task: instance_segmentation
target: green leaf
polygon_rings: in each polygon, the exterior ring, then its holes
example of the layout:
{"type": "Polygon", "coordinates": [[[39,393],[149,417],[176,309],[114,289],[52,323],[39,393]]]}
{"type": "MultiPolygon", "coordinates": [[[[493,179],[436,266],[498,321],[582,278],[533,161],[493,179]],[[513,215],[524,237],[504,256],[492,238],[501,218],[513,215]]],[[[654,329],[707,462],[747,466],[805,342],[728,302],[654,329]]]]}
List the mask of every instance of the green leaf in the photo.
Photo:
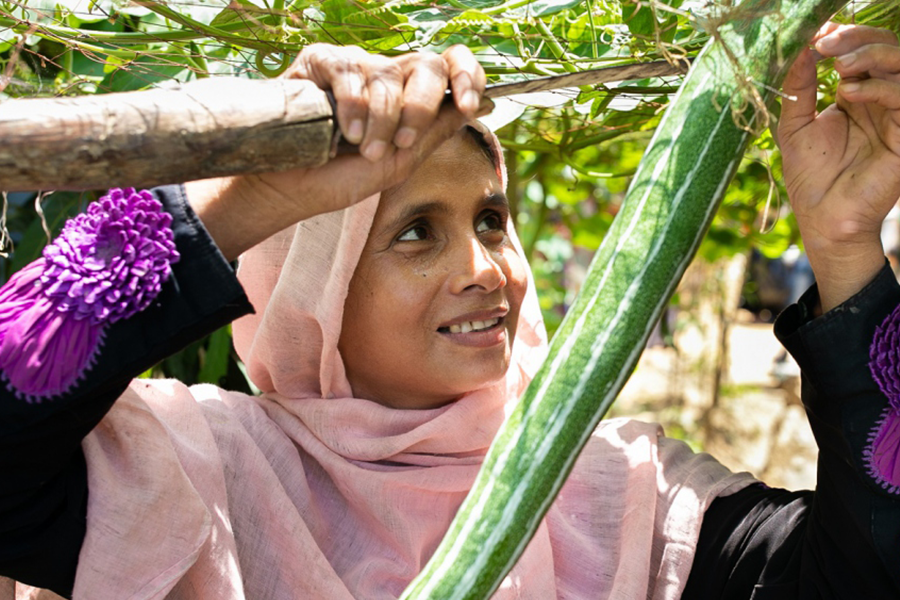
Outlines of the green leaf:
{"type": "Polygon", "coordinates": [[[220,379],[226,375],[231,346],[231,338],[230,327],[226,326],[219,329],[212,333],[209,337],[209,343],[206,349],[205,355],[201,369],[197,377],[199,383],[207,383],[218,384],[220,379]]]}
{"type": "Polygon", "coordinates": [[[654,29],[657,24],[649,4],[644,0],[624,0],[622,4],[622,17],[630,32],[635,36],[650,37],[654,35],[654,29]]]}
{"type": "Polygon", "coordinates": [[[491,24],[495,22],[494,18],[478,10],[467,10],[462,13],[454,17],[451,21],[451,23],[482,24],[491,24]]]}
{"type": "MultiPolygon", "coordinates": [[[[27,208],[23,206],[23,210],[29,210],[34,215],[17,245],[11,259],[10,273],[17,271],[34,260],[40,257],[43,249],[47,245],[48,240],[39,217],[32,209],[33,204],[29,201],[27,208]]],[[[81,199],[81,194],[76,192],[56,192],[45,197],[42,202],[44,217],[51,233],[51,237],[57,234],[67,219],[77,214],[81,199]]]]}
{"type": "Polygon", "coordinates": [[[537,0],[514,10],[508,11],[503,15],[510,15],[528,17],[541,17],[550,16],[584,3],[583,0],[537,0]]]}
{"type": "Polygon", "coordinates": [[[157,53],[153,55],[142,55],[135,60],[116,66],[106,74],[97,88],[104,92],[116,92],[141,90],[163,81],[175,79],[181,74],[185,72],[187,67],[187,60],[183,55],[174,53],[157,53]]]}
{"type": "Polygon", "coordinates": [[[476,9],[485,9],[490,8],[504,4],[505,0],[465,0],[464,4],[469,7],[476,9]]]}
{"type": "Polygon", "coordinates": [[[232,0],[229,5],[216,15],[210,23],[210,26],[218,28],[224,25],[236,22],[242,22],[251,20],[267,13],[267,12],[248,0],[232,0]]]}
{"type": "MultiPolygon", "coordinates": [[[[395,27],[408,22],[408,17],[404,14],[392,11],[380,3],[344,0],[325,0],[320,6],[325,18],[318,24],[326,37],[322,41],[329,41],[341,44],[361,44],[372,41],[377,49],[391,49],[402,43],[405,38],[397,36],[395,27]]],[[[368,47],[373,47],[368,44],[363,44],[368,47]]]]}
{"type": "Polygon", "coordinates": [[[15,33],[12,28],[0,28],[0,52],[4,52],[14,45],[17,41],[17,37],[15,33]]]}

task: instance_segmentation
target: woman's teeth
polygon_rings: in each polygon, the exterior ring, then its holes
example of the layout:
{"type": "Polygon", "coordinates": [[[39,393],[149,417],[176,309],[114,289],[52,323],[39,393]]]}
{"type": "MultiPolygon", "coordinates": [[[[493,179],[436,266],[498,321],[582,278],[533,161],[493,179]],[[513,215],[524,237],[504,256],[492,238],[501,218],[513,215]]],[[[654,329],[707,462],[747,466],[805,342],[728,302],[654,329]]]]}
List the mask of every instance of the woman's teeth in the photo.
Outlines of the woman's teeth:
{"type": "Polygon", "coordinates": [[[474,321],[461,323],[449,326],[448,329],[450,333],[467,333],[473,331],[478,331],[490,328],[496,325],[501,320],[498,318],[482,321],[474,321]]]}

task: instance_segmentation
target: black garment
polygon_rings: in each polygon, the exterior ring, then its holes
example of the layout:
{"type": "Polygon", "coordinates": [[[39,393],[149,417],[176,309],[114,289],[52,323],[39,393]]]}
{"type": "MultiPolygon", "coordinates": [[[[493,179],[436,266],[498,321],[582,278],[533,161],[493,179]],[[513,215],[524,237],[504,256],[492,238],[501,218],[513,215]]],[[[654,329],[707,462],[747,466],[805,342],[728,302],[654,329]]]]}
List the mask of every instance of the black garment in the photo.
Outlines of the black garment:
{"type": "Polygon", "coordinates": [[[253,311],[229,264],[225,260],[187,203],[181,186],[169,186],[152,191],[174,218],[172,226],[181,260],[172,266],[172,275],[152,306],[139,314],[108,327],[105,342],[96,364],[68,395],[32,404],[16,398],[0,384],[0,574],[67,596],[71,594],[79,551],[86,531],[87,484],[85,462],[80,443],[106,413],[133,378],[163,358],[248,312],[253,311]]]}
{"type": "Polygon", "coordinates": [[[869,372],[869,348],[876,328],[900,302],[900,288],[887,265],[871,283],[850,300],[819,318],[812,319],[812,310],[818,299],[815,285],[796,304],[783,311],[776,323],[775,334],[802,367],[802,398],[819,448],[816,492],[789,492],[752,486],[732,496],[716,499],[704,517],[699,547],[683,598],[711,599],[720,598],[788,599],[839,598],[875,600],[900,598],[900,496],[884,491],[868,474],[862,459],[869,434],[888,404],[869,372]]]}
{"type": "MultiPolygon", "coordinates": [[[[697,555],[684,598],[900,598],[900,501],[870,481],[861,463],[864,441],[887,402],[867,374],[868,346],[875,327],[900,301],[900,290],[887,270],[860,294],[826,316],[810,321],[807,315],[814,297],[809,295],[781,316],[775,330],[805,371],[804,393],[821,452],[818,492],[791,493],[755,485],[731,496],[717,499],[705,516],[697,555]]],[[[109,328],[98,363],[69,395],[39,404],[28,404],[0,389],[0,574],[65,595],[71,594],[79,551],[84,538],[87,495],[86,469],[79,441],[96,425],[134,376],[185,344],[252,310],[231,270],[187,204],[181,187],[165,187],[153,191],[173,216],[176,244],[182,257],[154,306],[109,328]]]]}

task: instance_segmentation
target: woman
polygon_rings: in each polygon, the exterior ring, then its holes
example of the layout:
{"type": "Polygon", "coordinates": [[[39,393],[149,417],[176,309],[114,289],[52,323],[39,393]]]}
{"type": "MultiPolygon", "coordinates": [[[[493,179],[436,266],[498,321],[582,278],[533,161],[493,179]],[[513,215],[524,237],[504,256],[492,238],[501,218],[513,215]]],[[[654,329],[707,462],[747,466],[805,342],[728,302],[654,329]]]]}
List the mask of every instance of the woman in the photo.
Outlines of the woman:
{"type": "MultiPolygon", "coordinates": [[[[534,294],[508,216],[499,148],[482,130],[460,127],[477,112],[484,77],[471,55],[456,47],[441,57],[418,55],[391,60],[320,46],[303,53],[292,71],[334,91],[344,135],[361,145],[363,156],[341,159],[319,169],[161,188],[152,195],[113,194],[105,203],[153,236],[140,272],[161,273],[158,297],[154,277],[132,307],[100,284],[78,304],[70,301],[68,273],[89,226],[113,240],[131,240],[102,215],[71,228],[38,267],[0,293],[5,318],[0,358],[13,391],[42,403],[3,401],[3,442],[4,479],[13,485],[2,495],[2,572],[77,597],[288,598],[395,598],[431,555],[471,482],[508,402],[516,398],[542,357],[544,341],[534,294]],[[206,386],[128,379],[174,347],[251,310],[257,312],[234,323],[235,343],[263,397],[256,399],[206,386]],[[53,344],[52,333],[24,325],[45,318],[46,306],[84,313],[97,322],[79,335],[77,381],[31,359],[53,344]],[[239,275],[249,304],[216,248],[228,259],[243,253],[239,275]],[[439,108],[449,80],[456,106],[439,108]],[[173,221],[154,215],[156,199],[173,221]]],[[[885,277],[876,226],[900,193],[900,176],[881,170],[898,159],[896,40],[877,30],[828,26],[817,40],[819,53],[836,57],[845,81],[862,78],[856,90],[844,83],[840,103],[861,129],[828,129],[836,110],[815,118],[815,64],[809,51],[799,58],[785,86],[799,101],[783,107],[781,132],[786,178],[820,286],[779,327],[802,367],[816,375],[808,402],[822,447],[820,490],[814,494],[767,490],[643,424],[617,420],[601,425],[522,558],[498,591],[498,597],[796,597],[800,596],[883,597],[898,592],[898,499],[890,471],[866,471],[862,447],[888,403],[865,371],[873,329],[900,301],[897,285],[885,277]],[[882,184],[859,204],[839,197],[846,180],[872,177],[882,184]],[[806,348],[820,338],[842,344],[843,362],[806,348]],[[809,152],[818,135],[845,153],[809,152]],[[871,132],[881,145],[870,156],[858,158],[871,143],[859,133],[871,132]],[[801,311],[820,306],[826,315],[811,322],[801,311]],[[847,373],[838,390],[816,384],[847,373]],[[879,130],[866,127],[865,115],[882,119],[879,130]],[[864,340],[847,328],[865,328],[864,340]]],[[[82,261],[100,271],[113,261],[104,250],[82,261]]],[[[117,241],[120,254],[142,246],[117,241]]]]}

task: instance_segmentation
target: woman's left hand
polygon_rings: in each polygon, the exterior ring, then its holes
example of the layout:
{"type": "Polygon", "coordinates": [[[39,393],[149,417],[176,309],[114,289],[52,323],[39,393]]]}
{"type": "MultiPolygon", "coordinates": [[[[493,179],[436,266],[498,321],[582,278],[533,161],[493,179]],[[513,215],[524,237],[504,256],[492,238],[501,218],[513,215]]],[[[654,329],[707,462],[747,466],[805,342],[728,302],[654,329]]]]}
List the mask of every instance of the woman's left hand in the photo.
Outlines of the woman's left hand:
{"type": "Polygon", "coordinates": [[[305,48],[283,76],[307,80],[332,93],[342,134],[350,141],[360,145],[361,155],[342,155],[318,167],[190,182],[185,185],[190,203],[224,255],[230,259],[289,225],[322,213],[342,209],[405,180],[428,155],[469,120],[491,109],[492,103],[482,100],[486,74],[472,53],[465,46],[452,46],[440,54],[417,52],[391,58],[370,54],[360,48],[315,44],[305,48]],[[443,102],[449,86],[454,102],[443,102]]]}
{"type": "Polygon", "coordinates": [[[835,68],[841,77],[835,104],[816,114],[816,58],[808,48],[797,59],[784,83],[784,94],[796,96],[796,100],[784,99],[778,133],[783,159],[785,183],[818,284],[823,312],[831,309],[852,296],[873,279],[885,262],[880,239],[881,223],[900,196],[900,49],[896,35],[886,30],[868,27],[827,23],[814,38],[816,51],[824,57],[836,57],[835,68]]]}

